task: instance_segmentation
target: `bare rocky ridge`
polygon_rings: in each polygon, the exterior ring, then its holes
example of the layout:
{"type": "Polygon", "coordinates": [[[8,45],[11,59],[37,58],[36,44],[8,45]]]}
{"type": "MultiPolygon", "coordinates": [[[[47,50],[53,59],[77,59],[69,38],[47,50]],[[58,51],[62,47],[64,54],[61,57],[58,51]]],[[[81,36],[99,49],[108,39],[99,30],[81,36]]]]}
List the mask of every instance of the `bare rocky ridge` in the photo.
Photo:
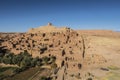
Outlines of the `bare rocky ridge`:
{"type": "Polygon", "coordinates": [[[28,30],[28,33],[52,33],[50,32],[59,33],[63,33],[67,31],[71,31],[71,29],[66,27],[64,27],[58,28],[52,25],[52,23],[47,23],[49,24],[45,26],[41,26],[37,28],[32,28],[28,30]]]}
{"type": "MultiPolygon", "coordinates": [[[[13,53],[18,54],[23,51],[26,50],[34,57],[39,56],[39,57],[48,56],[52,56],[52,55],[56,56],[56,63],[58,67],[58,72],[52,75],[55,79],[56,80],[85,80],[90,77],[94,78],[93,79],[93,80],[95,79],[94,74],[94,69],[93,72],[94,75],[91,75],[90,76],[91,69],[95,67],[101,65],[105,65],[109,63],[111,64],[113,63],[112,60],[110,62],[109,60],[113,58],[111,58],[107,57],[108,52],[105,52],[106,47],[103,53],[101,49],[103,49],[102,46],[106,45],[107,49],[112,47],[108,46],[112,44],[110,42],[102,44],[99,40],[100,39],[102,39],[106,41],[109,40],[113,39],[114,38],[109,36],[112,36],[117,37],[115,38],[119,40],[119,35],[116,35],[117,33],[109,31],[102,31],[106,33],[107,33],[104,37],[103,34],[102,34],[92,31],[91,32],[87,31],[88,32],[82,31],[76,31],[66,27],[58,28],[54,26],[50,23],[47,24],[49,25],[36,28],[33,28],[29,30],[25,33],[11,33],[13,34],[5,33],[1,33],[0,36],[0,49],[6,49],[13,53]]],[[[118,48],[118,54],[115,54],[120,57],[120,48],[118,48]]],[[[119,47],[120,47],[120,45],[114,45],[119,47]]],[[[119,67],[118,63],[115,64],[119,67]]],[[[96,67],[98,68],[102,67],[100,66],[101,67],[96,67]]]]}

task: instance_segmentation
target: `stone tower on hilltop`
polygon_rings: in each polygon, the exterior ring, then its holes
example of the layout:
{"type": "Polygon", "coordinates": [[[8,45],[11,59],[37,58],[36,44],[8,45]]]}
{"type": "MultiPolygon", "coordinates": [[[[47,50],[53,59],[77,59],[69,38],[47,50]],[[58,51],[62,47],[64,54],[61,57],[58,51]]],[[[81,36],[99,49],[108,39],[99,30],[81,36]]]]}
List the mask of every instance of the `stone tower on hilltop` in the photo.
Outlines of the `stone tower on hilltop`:
{"type": "Polygon", "coordinates": [[[49,21],[48,26],[52,26],[52,22],[51,24],[49,21]]]}

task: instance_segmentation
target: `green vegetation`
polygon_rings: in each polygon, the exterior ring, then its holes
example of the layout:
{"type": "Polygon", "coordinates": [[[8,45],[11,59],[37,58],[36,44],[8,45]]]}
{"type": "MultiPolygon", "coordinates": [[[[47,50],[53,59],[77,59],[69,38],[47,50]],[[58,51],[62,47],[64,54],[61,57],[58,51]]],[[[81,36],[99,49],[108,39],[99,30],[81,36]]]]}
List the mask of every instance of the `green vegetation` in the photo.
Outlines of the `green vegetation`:
{"type": "MultiPolygon", "coordinates": [[[[1,68],[0,66],[0,80],[4,79],[5,78],[12,78],[9,80],[18,80],[16,76],[18,76],[20,79],[20,75],[22,77],[25,71],[25,75],[29,75],[28,76],[24,76],[27,78],[21,80],[27,80],[29,78],[38,71],[38,69],[40,69],[41,66],[48,65],[52,67],[50,68],[56,68],[57,66],[56,62],[55,64],[56,57],[54,56],[48,56],[50,57],[45,56],[41,58],[38,57],[34,58],[25,50],[26,51],[19,53],[21,54],[16,55],[12,53],[7,53],[3,55],[0,56],[0,63],[15,65],[19,66],[17,67],[12,68],[14,67],[3,67],[1,68]],[[33,71],[32,70],[29,74],[29,70],[31,70],[31,68],[39,68],[36,70],[36,69],[33,71]],[[5,74],[3,73],[8,73],[8,72],[11,74],[5,74]]],[[[48,79],[44,79],[47,80],[51,80],[50,78],[46,78],[48,79]]]]}
{"type": "Polygon", "coordinates": [[[119,68],[116,66],[110,65],[112,66],[108,66],[108,69],[113,70],[119,70],[120,68],[119,68]]]}
{"type": "Polygon", "coordinates": [[[53,69],[57,68],[57,64],[56,63],[52,63],[51,66],[52,70],[53,69]]]}
{"type": "Polygon", "coordinates": [[[21,68],[14,70],[18,72],[19,72],[26,69],[37,66],[47,65],[50,64],[55,63],[56,57],[53,56],[49,57],[46,56],[42,58],[36,57],[37,58],[32,58],[32,56],[25,50],[26,51],[19,53],[21,54],[15,55],[13,53],[9,53],[4,55],[0,57],[0,62],[3,63],[7,64],[11,64],[15,65],[15,64],[19,66],[21,68]]]}
{"type": "Polygon", "coordinates": [[[0,80],[2,80],[3,79],[11,76],[14,75],[13,70],[17,68],[14,67],[0,67],[0,80]]]}
{"type": "Polygon", "coordinates": [[[87,80],[94,80],[92,78],[88,78],[87,80]]]}
{"type": "MultiPolygon", "coordinates": [[[[17,75],[11,76],[12,77],[6,78],[6,80],[29,80],[29,78],[31,78],[31,76],[32,76],[37,73],[38,71],[42,71],[39,67],[34,67],[26,70],[28,70],[23,71],[18,74],[16,74],[17,75]]],[[[30,80],[31,80],[31,79],[30,80]]]]}
{"type": "Polygon", "coordinates": [[[0,67],[0,73],[1,73],[11,68],[12,67],[0,67]]]}
{"type": "Polygon", "coordinates": [[[50,58],[46,56],[42,58],[44,64],[49,64],[50,58]]]}
{"type": "Polygon", "coordinates": [[[44,76],[43,76],[38,80],[52,80],[52,78],[44,76]]]}
{"type": "Polygon", "coordinates": [[[119,71],[117,72],[112,72],[108,73],[105,77],[101,78],[101,80],[120,80],[120,75],[119,71]]]}

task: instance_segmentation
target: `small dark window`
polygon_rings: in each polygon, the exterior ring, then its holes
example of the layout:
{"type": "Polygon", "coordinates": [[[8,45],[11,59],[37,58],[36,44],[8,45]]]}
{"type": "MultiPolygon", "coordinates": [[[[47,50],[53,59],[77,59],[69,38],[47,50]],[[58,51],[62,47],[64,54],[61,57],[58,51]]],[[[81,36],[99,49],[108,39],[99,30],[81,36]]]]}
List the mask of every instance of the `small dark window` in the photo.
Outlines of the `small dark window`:
{"type": "Polygon", "coordinates": [[[45,37],[45,33],[43,33],[43,37],[45,37]]]}

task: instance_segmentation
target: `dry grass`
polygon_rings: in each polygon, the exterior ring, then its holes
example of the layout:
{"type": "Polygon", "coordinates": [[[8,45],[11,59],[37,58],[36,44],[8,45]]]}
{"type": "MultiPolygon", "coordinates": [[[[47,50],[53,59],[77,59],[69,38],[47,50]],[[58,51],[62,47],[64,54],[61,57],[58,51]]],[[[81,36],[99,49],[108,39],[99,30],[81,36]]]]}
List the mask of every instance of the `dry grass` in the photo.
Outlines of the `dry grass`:
{"type": "Polygon", "coordinates": [[[101,79],[102,80],[120,80],[120,73],[110,72],[108,75],[101,79]]]}

